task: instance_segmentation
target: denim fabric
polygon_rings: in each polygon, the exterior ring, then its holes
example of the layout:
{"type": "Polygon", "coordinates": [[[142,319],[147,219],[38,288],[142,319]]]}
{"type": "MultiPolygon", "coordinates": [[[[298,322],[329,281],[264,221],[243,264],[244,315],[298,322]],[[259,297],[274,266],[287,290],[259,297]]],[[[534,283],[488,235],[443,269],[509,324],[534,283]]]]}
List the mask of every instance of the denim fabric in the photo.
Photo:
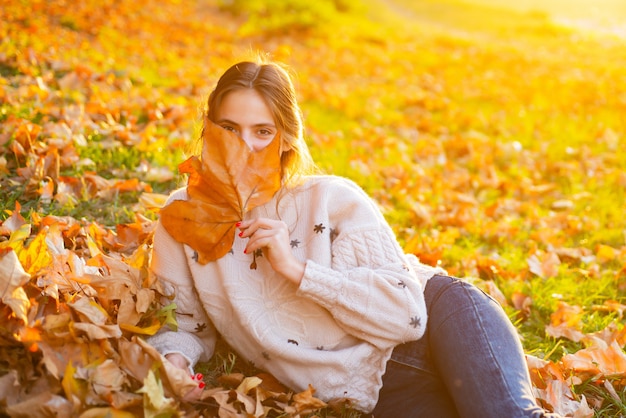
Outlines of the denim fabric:
{"type": "Polygon", "coordinates": [[[419,340],[400,345],[395,348],[385,374],[378,404],[372,414],[376,418],[406,418],[423,417],[428,418],[477,417],[484,418],[559,417],[545,411],[537,405],[531,391],[531,384],[523,350],[517,332],[499,304],[480,289],[462,280],[444,276],[435,276],[428,281],[425,290],[425,297],[428,313],[428,324],[425,336],[419,340]]]}

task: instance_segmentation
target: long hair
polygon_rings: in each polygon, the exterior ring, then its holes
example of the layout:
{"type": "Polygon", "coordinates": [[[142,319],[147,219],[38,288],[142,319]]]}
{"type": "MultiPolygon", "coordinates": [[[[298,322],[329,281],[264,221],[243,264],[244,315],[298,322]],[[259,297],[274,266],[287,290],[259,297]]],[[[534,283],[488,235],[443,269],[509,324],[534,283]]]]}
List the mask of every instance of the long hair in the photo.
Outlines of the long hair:
{"type": "Polygon", "coordinates": [[[279,131],[281,140],[281,167],[283,184],[291,182],[301,175],[312,174],[318,171],[304,139],[302,116],[291,77],[283,66],[274,62],[267,62],[259,63],[248,61],[244,61],[231,66],[219,79],[207,102],[206,115],[210,121],[215,122],[215,116],[225,96],[236,90],[243,89],[253,89],[261,95],[268,106],[279,131]]]}

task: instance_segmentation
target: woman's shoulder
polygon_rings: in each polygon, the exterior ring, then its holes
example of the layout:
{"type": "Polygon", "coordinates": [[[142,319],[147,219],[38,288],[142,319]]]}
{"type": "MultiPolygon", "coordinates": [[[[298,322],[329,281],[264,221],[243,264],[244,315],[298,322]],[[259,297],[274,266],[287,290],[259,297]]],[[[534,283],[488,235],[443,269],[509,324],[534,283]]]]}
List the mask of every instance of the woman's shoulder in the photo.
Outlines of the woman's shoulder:
{"type": "Polygon", "coordinates": [[[363,189],[359,185],[349,178],[333,175],[317,175],[315,176],[309,176],[302,179],[301,183],[296,186],[296,189],[303,190],[309,190],[313,189],[327,193],[355,193],[363,197],[367,196],[363,189]]]}
{"type": "Polygon", "coordinates": [[[371,214],[373,212],[377,213],[380,209],[374,200],[355,182],[349,178],[331,175],[310,176],[298,186],[296,193],[302,192],[302,194],[307,201],[316,202],[323,206],[327,207],[334,212],[362,212],[371,214]]]}

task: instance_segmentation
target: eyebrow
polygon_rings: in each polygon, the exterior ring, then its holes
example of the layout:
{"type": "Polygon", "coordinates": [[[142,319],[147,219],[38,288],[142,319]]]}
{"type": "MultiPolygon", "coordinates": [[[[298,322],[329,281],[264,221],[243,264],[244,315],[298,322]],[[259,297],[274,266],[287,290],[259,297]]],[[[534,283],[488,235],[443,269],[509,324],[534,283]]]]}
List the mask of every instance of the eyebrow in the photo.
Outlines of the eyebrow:
{"type": "MultiPolygon", "coordinates": [[[[264,127],[269,127],[276,128],[276,126],[272,123],[259,123],[251,126],[255,128],[264,127]]],[[[215,122],[218,124],[224,123],[229,124],[236,126],[239,126],[239,124],[235,122],[228,119],[221,119],[215,122]]]]}

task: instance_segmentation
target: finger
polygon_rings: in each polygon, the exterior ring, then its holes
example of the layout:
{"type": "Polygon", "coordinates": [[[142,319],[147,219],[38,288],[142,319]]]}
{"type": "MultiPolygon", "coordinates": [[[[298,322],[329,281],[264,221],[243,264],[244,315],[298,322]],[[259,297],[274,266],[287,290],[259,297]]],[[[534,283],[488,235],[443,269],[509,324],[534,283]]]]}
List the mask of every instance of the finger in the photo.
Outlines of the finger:
{"type": "Polygon", "coordinates": [[[242,223],[240,227],[240,231],[239,236],[243,238],[250,237],[256,233],[261,230],[271,230],[279,228],[283,225],[281,221],[275,221],[265,218],[258,218],[247,223],[242,223]]]}
{"type": "Polygon", "coordinates": [[[259,237],[255,235],[251,238],[246,247],[245,252],[250,254],[258,249],[271,249],[275,246],[273,241],[273,237],[269,236],[259,237]]]}

